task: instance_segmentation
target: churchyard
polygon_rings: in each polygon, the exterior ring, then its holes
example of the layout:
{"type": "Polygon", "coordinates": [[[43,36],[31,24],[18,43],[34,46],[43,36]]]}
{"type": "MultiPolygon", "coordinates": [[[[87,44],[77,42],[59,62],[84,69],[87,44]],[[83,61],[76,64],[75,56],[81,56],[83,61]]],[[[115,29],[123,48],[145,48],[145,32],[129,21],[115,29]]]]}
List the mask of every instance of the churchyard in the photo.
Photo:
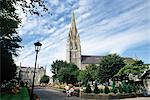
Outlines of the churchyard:
{"type": "Polygon", "coordinates": [[[82,98],[109,98],[119,99],[124,98],[138,97],[145,96],[149,96],[149,82],[150,80],[146,77],[149,77],[149,65],[144,65],[144,63],[140,60],[135,60],[124,62],[122,60],[118,55],[114,54],[110,55],[108,55],[101,60],[100,65],[91,65],[87,66],[85,70],[77,70],[79,69],[74,66],[76,65],[68,64],[67,62],[59,61],[53,62],[52,67],[52,71],[54,74],[53,79],[54,77],[54,83],[48,86],[58,89],[62,89],[62,92],[65,86],[65,84],[72,84],[74,87],[77,94],[82,98]],[[55,70],[57,67],[57,73],[56,70],[55,70]]]}

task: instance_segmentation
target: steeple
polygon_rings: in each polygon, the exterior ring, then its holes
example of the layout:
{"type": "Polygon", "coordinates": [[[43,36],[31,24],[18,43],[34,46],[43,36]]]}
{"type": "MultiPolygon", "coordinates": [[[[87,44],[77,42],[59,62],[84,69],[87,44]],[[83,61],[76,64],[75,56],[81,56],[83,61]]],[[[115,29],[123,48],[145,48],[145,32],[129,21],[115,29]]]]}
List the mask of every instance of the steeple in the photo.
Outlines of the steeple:
{"type": "Polygon", "coordinates": [[[67,44],[67,50],[66,55],[67,57],[66,58],[67,62],[76,64],[79,68],[80,70],[81,66],[81,52],[80,39],[77,29],[76,24],[75,15],[76,14],[72,13],[71,25],[70,30],[68,35],[67,44]]]}
{"type": "Polygon", "coordinates": [[[72,31],[72,35],[76,35],[78,32],[77,31],[76,24],[75,15],[73,11],[72,16],[72,18],[70,31],[72,31]]]}

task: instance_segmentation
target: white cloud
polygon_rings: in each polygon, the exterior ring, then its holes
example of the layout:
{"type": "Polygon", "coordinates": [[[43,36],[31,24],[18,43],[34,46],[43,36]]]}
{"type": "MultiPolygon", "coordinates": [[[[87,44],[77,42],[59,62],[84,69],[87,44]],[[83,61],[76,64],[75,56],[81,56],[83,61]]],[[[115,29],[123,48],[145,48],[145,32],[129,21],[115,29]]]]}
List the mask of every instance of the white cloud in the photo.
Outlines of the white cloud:
{"type": "Polygon", "coordinates": [[[50,3],[57,6],[59,4],[59,0],[49,0],[50,3]]]}
{"type": "Polygon", "coordinates": [[[91,40],[89,39],[85,39],[82,43],[82,50],[84,54],[85,54],[89,53],[94,54],[98,52],[100,53],[98,54],[102,54],[108,52],[115,52],[121,54],[128,49],[131,48],[135,47],[137,44],[138,46],[142,43],[140,42],[148,42],[150,38],[146,36],[150,33],[149,32],[144,30],[140,31],[139,30],[135,31],[135,30],[133,31],[129,31],[121,33],[123,34],[118,34],[103,38],[103,39],[100,37],[95,37],[95,38],[91,40]]]}
{"type": "Polygon", "coordinates": [[[56,11],[56,13],[63,13],[65,9],[64,4],[61,4],[56,11]]]}
{"type": "MultiPolygon", "coordinates": [[[[42,48],[39,54],[38,61],[38,65],[49,66],[55,59],[61,59],[65,60],[66,56],[66,38],[67,38],[70,26],[70,19],[65,21],[66,18],[70,18],[72,10],[74,10],[76,16],[77,24],[78,31],[80,35],[81,41],[82,54],[87,54],[102,55],[108,53],[117,53],[121,54],[131,48],[141,45],[145,44],[146,42],[150,42],[150,33],[149,24],[147,24],[150,20],[146,14],[148,11],[149,6],[148,3],[145,3],[138,5],[132,9],[113,15],[113,14],[118,12],[123,10],[129,8],[130,4],[134,5],[134,2],[129,3],[128,5],[122,3],[122,9],[118,8],[120,4],[113,6],[112,5],[112,9],[105,7],[108,2],[104,1],[100,4],[95,1],[87,0],[79,0],[79,5],[76,9],[64,7],[64,4],[59,4],[59,0],[52,0],[52,4],[59,6],[55,10],[61,9],[50,17],[40,18],[36,18],[30,21],[24,21],[24,27],[20,29],[20,33],[30,36],[31,35],[35,35],[39,34],[42,36],[40,37],[45,39],[40,39],[42,44],[42,48]],[[48,23],[49,26],[50,24],[50,28],[43,28],[43,25],[48,23]]],[[[39,39],[37,38],[26,44],[24,49],[23,49],[19,58],[17,62],[19,64],[21,61],[23,65],[34,66],[35,54],[34,47],[33,43],[39,39]]],[[[68,2],[73,2],[72,0],[68,2]]]]}

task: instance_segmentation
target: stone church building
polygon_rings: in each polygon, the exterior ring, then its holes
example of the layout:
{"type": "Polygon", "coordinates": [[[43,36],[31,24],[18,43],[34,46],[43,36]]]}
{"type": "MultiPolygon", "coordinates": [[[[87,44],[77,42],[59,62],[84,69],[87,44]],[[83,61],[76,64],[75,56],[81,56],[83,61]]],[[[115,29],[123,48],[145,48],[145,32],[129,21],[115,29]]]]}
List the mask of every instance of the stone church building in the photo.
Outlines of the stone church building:
{"type": "MultiPolygon", "coordinates": [[[[81,55],[81,51],[80,38],[76,25],[76,22],[74,12],[72,16],[72,17],[70,30],[68,36],[67,40],[67,44],[66,59],[69,64],[70,62],[75,64],[77,65],[79,69],[85,69],[86,67],[87,66],[91,64],[96,64],[96,65],[100,63],[100,62],[103,57],[104,56],[100,56],[86,55],[81,55]]],[[[128,60],[134,60],[131,58],[123,58],[125,62],[128,60]]]]}

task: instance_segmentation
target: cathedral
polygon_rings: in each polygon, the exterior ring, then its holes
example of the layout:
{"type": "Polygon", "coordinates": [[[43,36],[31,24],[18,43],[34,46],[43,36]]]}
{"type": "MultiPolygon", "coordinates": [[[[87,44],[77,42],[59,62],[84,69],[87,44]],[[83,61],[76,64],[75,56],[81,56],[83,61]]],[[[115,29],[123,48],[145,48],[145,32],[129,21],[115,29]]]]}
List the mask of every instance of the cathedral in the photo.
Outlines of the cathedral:
{"type": "MultiPolygon", "coordinates": [[[[70,30],[68,35],[67,42],[67,48],[66,55],[66,59],[68,63],[73,63],[77,65],[79,69],[84,70],[86,67],[87,66],[91,64],[96,64],[96,65],[100,63],[100,62],[103,57],[104,56],[100,56],[86,55],[81,55],[81,51],[80,38],[79,34],[77,30],[75,18],[74,12],[72,16],[72,17],[70,30]]],[[[122,59],[126,62],[128,60],[134,60],[131,58],[124,58],[122,59]]]]}

